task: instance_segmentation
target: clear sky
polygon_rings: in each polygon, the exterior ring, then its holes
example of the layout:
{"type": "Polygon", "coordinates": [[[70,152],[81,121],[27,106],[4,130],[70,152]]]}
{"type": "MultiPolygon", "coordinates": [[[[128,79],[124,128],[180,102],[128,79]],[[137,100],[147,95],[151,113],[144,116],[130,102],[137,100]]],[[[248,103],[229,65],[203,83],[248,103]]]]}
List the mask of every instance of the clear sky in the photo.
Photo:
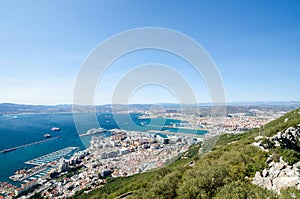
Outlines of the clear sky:
{"type": "MultiPolygon", "coordinates": [[[[223,79],[227,101],[233,102],[246,101],[300,101],[299,87],[300,83],[300,1],[271,0],[245,1],[216,1],[212,0],[202,1],[147,0],[125,1],[52,1],[18,1],[2,0],[0,6],[0,103],[6,102],[28,104],[72,104],[74,84],[82,63],[91,51],[101,42],[111,36],[125,30],[143,27],[160,27],[173,29],[189,36],[203,46],[213,59],[223,79]]],[[[155,51],[147,51],[126,56],[113,65],[100,82],[95,97],[96,104],[110,103],[113,87],[125,71],[142,63],[156,62],[174,66],[192,85],[200,102],[210,101],[209,96],[202,80],[189,69],[189,65],[173,55],[155,51]]],[[[130,103],[176,102],[176,98],[166,90],[156,86],[148,86],[137,91],[130,103]]]]}

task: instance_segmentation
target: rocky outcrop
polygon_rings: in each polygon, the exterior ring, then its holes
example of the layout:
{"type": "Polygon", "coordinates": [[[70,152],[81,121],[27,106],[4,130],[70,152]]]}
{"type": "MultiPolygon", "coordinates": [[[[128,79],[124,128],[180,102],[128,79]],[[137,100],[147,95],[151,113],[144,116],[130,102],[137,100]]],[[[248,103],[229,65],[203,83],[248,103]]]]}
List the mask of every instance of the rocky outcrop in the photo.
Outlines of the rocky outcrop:
{"type": "Polygon", "coordinates": [[[273,136],[271,137],[267,137],[259,136],[255,137],[255,140],[258,142],[254,142],[253,145],[259,147],[260,149],[268,152],[268,149],[274,147],[278,147],[290,149],[293,149],[297,151],[300,151],[300,149],[298,145],[300,133],[299,128],[290,127],[284,132],[279,132],[273,136]]]}
{"type": "MultiPolygon", "coordinates": [[[[280,157],[279,162],[274,162],[272,155],[267,158],[266,163],[268,164],[268,168],[264,169],[261,173],[256,171],[255,177],[252,179],[252,183],[261,187],[280,193],[280,190],[290,187],[295,187],[300,190],[300,161],[292,166],[283,161],[282,157],[280,157]]],[[[300,149],[298,145],[300,133],[299,128],[290,127],[285,132],[279,132],[275,135],[271,137],[267,137],[259,136],[255,137],[255,141],[253,145],[258,147],[262,150],[269,152],[269,149],[275,147],[279,147],[287,149],[293,149],[296,151],[300,151],[300,149]]]]}
{"type": "Polygon", "coordinates": [[[298,137],[300,134],[300,132],[298,128],[290,127],[284,133],[280,132],[279,132],[268,140],[275,142],[275,146],[280,146],[284,148],[286,148],[298,150],[300,148],[297,146],[297,142],[299,141],[298,137]]]}
{"type": "MultiPolygon", "coordinates": [[[[271,147],[267,145],[269,144],[263,143],[265,141],[261,140],[260,140],[257,142],[252,143],[252,145],[257,147],[266,152],[269,152],[269,149],[267,149],[271,147]]],[[[259,136],[257,137],[261,137],[263,136],[259,136]]]]}
{"type": "Polygon", "coordinates": [[[285,162],[283,161],[281,156],[279,162],[275,162],[272,160],[272,156],[271,156],[267,159],[266,163],[268,163],[268,168],[264,169],[260,174],[260,172],[256,172],[255,176],[252,180],[252,183],[261,187],[280,193],[280,190],[283,189],[290,187],[298,187],[296,188],[300,190],[300,175],[299,170],[300,162],[297,163],[291,166],[290,166],[285,162]]]}

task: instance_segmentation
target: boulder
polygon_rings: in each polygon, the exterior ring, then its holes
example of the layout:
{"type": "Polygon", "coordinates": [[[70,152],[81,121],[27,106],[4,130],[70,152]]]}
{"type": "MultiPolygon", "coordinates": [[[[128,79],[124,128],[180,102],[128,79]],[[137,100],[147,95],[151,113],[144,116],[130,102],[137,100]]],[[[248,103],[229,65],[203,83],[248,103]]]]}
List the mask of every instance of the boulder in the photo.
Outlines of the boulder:
{"type": "Polygon", "coordinates": [[[273,157],[271,156],[269,156],[266,161],[267,164],[271,163],[273,161],[273,157]]]}
{"type": "Polygon", "coordinates": [[[295,186],[296,188],[300,190],[300,175],[298,167],[300,165],[300,161],[292,166],[289,166],[280,156],[280,161],[276,163],[272,161],[268,164],[270,168],[262,170],[262,173],[258,172],[256,172],[255,176],[252,180],[252,183],[261,187],[265,188],[269,190],[272,190],[280,194],[280,190],[295,186]]]}
{"type": "MultiPolygon", "coordinates": [[[[252,179],[252,183],[261,187],[280,193],[280,189],[284,189],[295,186],[300,191],[300,162],[294,164],[294,165],[290,166],[284,161],[282,157],[279,158],[279,162],[274,162],[272,155],[267,158],[266,163],[268,164],[268,168],[264,169],[261,173],[257,171],[255,175],[252,179]]],[[[300,140],[300,130],[299,132],[300,123],[297,128],[290,127],[283,132],[279,132],[270,138],[264,137],[269,140],[272,144],[268,145],[263,145],[261,137],[257,137],[254,139],[258,142],[254,142],[252,145],[259,147],[261,150],[268,151],[268,148],[273,146],[277,147],[281,147],[295,150],[300,152],[300,147],[298,147],[298,143],[300,140]]],[[[284,120],[286,121],[289,119],[287,118],[284,120]]]]}
{"type": "Polygon", "coordinates": [[[263,136],[257,136],[253,139],[256,140],[254,141],[261,140],[265,137],[263,136]]]}
{"type": "Polygon", "coordinates": [[[285,132],[279,132],[275,135],[268,139],[273,142],[274,142],[276,147],[278,147],[282,146],[286,148],[291,148],[296,149],[298,148],[297,143],[298,138],[300,134],[300,132],[298,128],[297,129],[293,127],[289,127],[285,132]]]}
{"type": "Polygon", "coordinates": [[[285,118],[284,122],[287,122],[289,119],[290,118],[285,118]]]}
{"type": "Polygon", "coordinates": [[[279,159],[279,163],[284,164],[282,165],[287,165],[281,156],[279,159]]]}
{"type": "Polygon", "coordinates": [[[277,163],[276,162],[274,166],[275,170],[279,170],[279,171],[285,168],[286,165],[280,162],[277,163]]]}
{"type": "Polygon", "coordinates": [[[256,179],[263,177],[259,174],[261,173],[257,171],[255,174],[255,178],[258,178],[256,179]]]}
{"type": "Polygon", "coordinates": [[[272,179],[268,178],[264,179],[264,187],[269,190],[271,190],[273,185],[272,179]]]}
{"type": "Polygon", "coordinates": [[[297,186],[299,183],[300,178],[299,176],[295,176],[293,177],[280,177],[273,179],[272,184],[273,184],[272,189],[273,190],[279,193],[281,189],[285,189],[289,187],[297,186]]]}
{"type": "Polygon", "coordinates": [[[269,174],[268,170],[266,169],[265,168],[262,172],[262,177],[267,177],[269,174]]]}
{"type": "Polygon", "coordinates": [[[296,128],[292,127],[290,127],[284,132],[286,133],[296,131],[296,128]]]}
{"type": "Polygon", "coordinates": [[[300,166],[300,162],[296,162],[298,163],[293,164],[293,168],[296,169],[298,169],[299,171],[300,166]]]}

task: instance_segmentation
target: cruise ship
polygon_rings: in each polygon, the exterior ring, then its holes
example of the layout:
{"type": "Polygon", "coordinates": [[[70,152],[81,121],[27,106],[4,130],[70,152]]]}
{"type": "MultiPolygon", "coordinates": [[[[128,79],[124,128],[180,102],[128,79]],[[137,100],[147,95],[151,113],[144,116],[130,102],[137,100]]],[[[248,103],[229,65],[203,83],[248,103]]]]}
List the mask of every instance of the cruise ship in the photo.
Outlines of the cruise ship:
{"type": "Polygon", "coordinates": [[[138,119],[151,119],[151,115],[147,114],[143,115],[138,116],[138,119]]]}
{"type": "Polygon", "coordinates": [[[97,134],[101,134],[107,132],[107,130],[103,128],[93,128],[89,130],[85,133],[83,134],[78,135],[80,136],[84,136],[97,134]]]}

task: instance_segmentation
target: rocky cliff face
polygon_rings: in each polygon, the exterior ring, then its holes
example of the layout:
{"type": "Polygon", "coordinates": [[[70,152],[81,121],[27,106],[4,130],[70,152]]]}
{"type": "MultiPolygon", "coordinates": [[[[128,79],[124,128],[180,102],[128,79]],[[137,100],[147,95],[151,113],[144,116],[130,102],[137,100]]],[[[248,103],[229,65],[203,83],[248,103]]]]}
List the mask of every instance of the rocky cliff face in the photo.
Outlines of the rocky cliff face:
{"type": "Polygon", "coordinates": [[[300,134],[300,130],[293,127],[289,127],[284,133],[280,132],[277,133],[277,134],[270,138],[270,141],[274,142],[276,147],[288,148],[289,149],[299,150],[298,144],[299,140],[298,137],[300,134]]]}
{"type": "Polygon", "coordinates": [[[262,173],[258,172],[256,172],[255,176],[252,180],[252,183],[259,186],[263,187],[269,190],[276,191],[274,192],[280,193],[280,190],[286,188],[295,186],[296,188],[300,190],[300,175],[299,170],[300,162],[297,163],[291,166],[290,166],[280,158],[280,162],[275,162],[272,160],[272,156],[270,156],[267,161],[268,162],[268,168],[264,169],[262,173]]]}
{"type": "Polygon", "coordinates": [[[269,137],[258,136],[254,139],[257,140],[258,140],[258,142],[254,142],[253,145],[259,147],[260,149],[268,152],[269,150],[269,148],[275,147],[279,147],[289,149],[293,149],[297,151],[300,151],[300,147],[298,146],[299,140],[300,132],[298,128],[290,127],[285,132],[281,132],[281,131],[274,135],[275,136],[269,137]]]}
{"type": "MultiPolygon", "coordinates": [[[[261,172],[256,172],[255,176],[252,180],[252,183],[270,190],[280,193],[280,190],[291,187],[295,187],[300,190],[300,161],[293,165],[289,165],[284,161],[281,156],[278,163],[273,160],[273,155],[270,155],[266,162],[269,166],[261,172]]],[[[300,151],[298,146],[299,140],[300,132],[298,128],[290,127],[284,132],[279,132],[275,135],[270,138],[259,136],[254,139],[258,142],[254,142],[253,145],[258,147],[262,150],[269,152],[269,149],[275,147],[279,147],[283,149],[293,149],[296,151],[300,151]]]]}

